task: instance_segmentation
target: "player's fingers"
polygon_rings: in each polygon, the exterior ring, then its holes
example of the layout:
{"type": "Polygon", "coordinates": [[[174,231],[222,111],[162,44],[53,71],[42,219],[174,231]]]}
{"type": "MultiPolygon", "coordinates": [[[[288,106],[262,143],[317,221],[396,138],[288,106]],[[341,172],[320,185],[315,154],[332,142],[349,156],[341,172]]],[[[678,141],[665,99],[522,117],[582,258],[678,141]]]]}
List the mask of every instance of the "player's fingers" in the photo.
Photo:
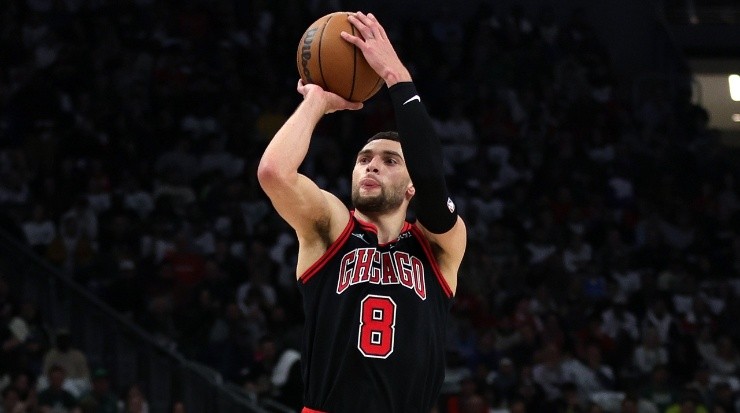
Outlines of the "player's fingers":
{"type": "Polygon", "coordinates": [[[363,30],[367,30],[368,28],[364,21],[360,18],[360,12],[356,12],[358,13],[353,13],[348,15],[348,20],[359,31],[362,32],[363,30]]]}
{"type": "Polygon", "coordinates": [[[349,14],[348,19],[358,30],[362,35],[365,41],[374,39],[380,36],[379,32],[373,29],[373,21],[361,12],[358,11],[354,14],[349,14]]]}
{"type": "Polygon", "coordinates": [[[368,17],[374,24],[374,29],[372,30],[377,30],[378,34],[384,39],[388,38],[386,33],[383,27],[372,13],[368,13],[368,17]]]}
{"type": "Polygon", "coordinates": [[[343,31],[339,33],[341,37],[348,42],[358,47],[362,47],[364,42],[362,38],[353,35],[345,31],[343,31]]]}
{"type": "Polygon", "coordinates": [[[352,16],[362,23],[363,25],[368,26],[372,23],[372,20],[366,15],[362,12],[361,11],[357,11],[356,13],[349,15],[352,16]]]}

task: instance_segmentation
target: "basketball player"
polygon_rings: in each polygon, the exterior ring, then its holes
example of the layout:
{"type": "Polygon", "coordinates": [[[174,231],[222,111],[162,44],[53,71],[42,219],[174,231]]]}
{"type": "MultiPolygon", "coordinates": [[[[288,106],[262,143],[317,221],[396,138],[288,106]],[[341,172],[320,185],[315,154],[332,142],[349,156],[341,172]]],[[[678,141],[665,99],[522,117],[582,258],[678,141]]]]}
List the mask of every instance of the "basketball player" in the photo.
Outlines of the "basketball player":
{"type": "Polygon", "coordinates": [[[342,33],[342,37],[359,48],[375,71],[383,77],[394,106],[398,132],[382,132],[373,136],[357,154],[352,175],[352,209],[348,209],[336,196],[321,189],[298,170],[307,152],[313,131],[322,116],[335,111],[360,109],[362,104],[350,102],[315,85],[299,83],[297,89],[304,99],[266,147],[258,169],[259,182],[278,212],[296,232],[299,243],[297,274],[306,318],[301,360],[304,385],[304,413],[328,412],[429,413],[435,405],[443,379],[446,321],[457,283],[457,274],[466,246],[466,229],[448,194],[443,173],[441,146],[423,102],[416,90],[409,72],[400,61],[383,28],[373,15],[358,12],[349,18],[362,37],[342,33]],[[406,222],[407,209],[412,196],[416,201],[415,222],[406,222]]]}

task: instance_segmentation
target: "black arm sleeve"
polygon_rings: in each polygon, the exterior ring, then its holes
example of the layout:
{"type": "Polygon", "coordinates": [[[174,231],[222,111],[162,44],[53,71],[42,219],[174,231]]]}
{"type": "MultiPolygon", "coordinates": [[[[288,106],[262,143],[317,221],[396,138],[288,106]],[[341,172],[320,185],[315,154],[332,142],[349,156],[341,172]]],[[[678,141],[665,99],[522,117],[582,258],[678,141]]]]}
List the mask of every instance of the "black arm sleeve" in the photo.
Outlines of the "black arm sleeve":
{"type": "Polygon", "coordinates": [[[457,213],[454,204],[450,198],[444,176],[442,152],[442,146],[434,128],[431,119],[412,82],[400,82],[389,88],[389,93],[393,103],[397,126],[407,168],[416,191],[414,196],[416,205],[415,212],[417,220],[428,230],[433,233],[440,234],[449,231],[455,224],[457,220],[457,213]]]}

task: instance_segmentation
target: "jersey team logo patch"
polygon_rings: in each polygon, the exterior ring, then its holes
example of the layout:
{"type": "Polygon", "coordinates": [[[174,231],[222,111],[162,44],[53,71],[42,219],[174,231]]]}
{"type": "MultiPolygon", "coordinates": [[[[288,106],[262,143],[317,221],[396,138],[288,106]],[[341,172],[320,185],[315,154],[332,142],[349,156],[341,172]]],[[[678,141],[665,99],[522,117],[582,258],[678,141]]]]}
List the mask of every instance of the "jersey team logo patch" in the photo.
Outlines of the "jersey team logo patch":
{"type": "Polygon", "coordinates": [[[456,208],[454,202],[448,196],[447,204],[448,210],[451,212],[449,213],[454,213],[456,208]]]}

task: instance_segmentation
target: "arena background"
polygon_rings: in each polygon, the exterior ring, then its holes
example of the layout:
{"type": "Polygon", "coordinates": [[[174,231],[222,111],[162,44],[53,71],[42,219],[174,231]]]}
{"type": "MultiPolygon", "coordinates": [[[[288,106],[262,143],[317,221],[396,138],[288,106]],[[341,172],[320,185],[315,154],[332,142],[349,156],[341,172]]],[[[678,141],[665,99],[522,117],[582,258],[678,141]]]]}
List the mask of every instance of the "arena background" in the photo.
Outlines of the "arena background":
{"type": "MultiPolygon", "coordinates": [[[[739,411],[739,336],[740,206],[738,159],[740,110],[729,89],[729,75],[740,73],[740,6],[733,0],[466,1],[72,0],[16,0],[0,5],[0,309],[2,316],[0,364],[1,411],[34,411],[46,397],[50,365],[65,367],[64,387],[85,412],[293,412],[301,402],[296,351],[300,339],[301,307],[293,279],[294,240],[256,184],[255,165],[267,141],[297,103],[295,53],[298,39],[309,23],[330,10],[363,10],[375,13],[388,30],[401,57],[409,65],[445,145],[447,177],[470,230],[469,252],[463,265],[448,341],[448,368],[438,412],[622,412],[631,400],[644,412],[671,412],[700,405],[712,412],[739,411]]],[[[350,162],[340,155],[354,152],[369,134],[395,126],[384,90],[360,112],[335,114],[322,121],[304,169],[322,185],[347,197],[350,162]]]]}

